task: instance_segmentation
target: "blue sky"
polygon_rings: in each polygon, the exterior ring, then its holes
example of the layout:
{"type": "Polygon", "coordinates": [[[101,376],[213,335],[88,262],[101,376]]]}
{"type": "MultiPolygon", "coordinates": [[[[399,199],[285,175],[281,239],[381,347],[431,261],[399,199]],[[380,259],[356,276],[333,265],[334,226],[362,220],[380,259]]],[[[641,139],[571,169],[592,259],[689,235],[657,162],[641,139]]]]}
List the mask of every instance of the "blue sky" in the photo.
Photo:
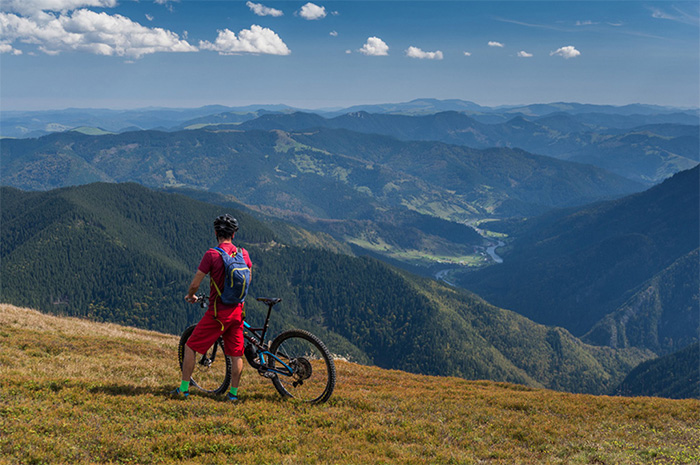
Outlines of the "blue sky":
{"type": "Polygon", "coordinates": [[[700,97],[699,2],[586,1],[328,1],[302,2],[159,0],[0,0],[0,110],[30,110],[87,107],[95,108],[192,107],[211,104],[238,105],[282,103],[301,108],[327,108],[369,103],[401,102],[419,98],[462,99],[490,106],[561,101],[617,105],[641,103],[698,108],[700,97]]]}

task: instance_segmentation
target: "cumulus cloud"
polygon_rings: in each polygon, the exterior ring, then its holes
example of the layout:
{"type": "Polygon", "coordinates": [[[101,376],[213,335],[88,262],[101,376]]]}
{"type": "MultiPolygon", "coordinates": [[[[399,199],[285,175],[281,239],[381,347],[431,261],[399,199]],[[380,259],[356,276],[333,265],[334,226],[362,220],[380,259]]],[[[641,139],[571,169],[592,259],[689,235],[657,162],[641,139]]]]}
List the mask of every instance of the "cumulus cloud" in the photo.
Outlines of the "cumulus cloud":
{"type": "Polygon", "coordinates": [[[0,43],[0,54],[3,54],[8,53],[6,54],[21,55],[23,51],[14,48],[11,44],[7,43],[0,43]]]}
{"type": "Polygon", "coordinates": [[[324,18],[327,14],[324,7],[320,6],[310,2],[301,7],[299,14],[301,17],[307,20],[316,20],[324,18]]]}
{"type": "Polygon", "coordinates": [[[443,59],[443,55],[442,51],[426,52],[417,47],[411,46],[405,51],[408,57],[422,59],[428,59],[441,60],[443,59]]]}
{"type": "Polygon", "coordinates": [[[153,21],[154,17],[151,15],[150,14],[146,14],[145,16],[148,21],[153,21]]]}
{"type": "Polygon", "coordinates": [[[334,37],[337,37],[338,36],[338,32],[334,30],[335,31],[331,31],[329,34],[334,37]]]}
{"type": "Polygon", "coordinates": [[[201,49],[215,51],[222,55],[227,55],[245,53],[279,55],[290,55],[291,51],[278,35],[270,29],[262,27],[258,25],[252,25],[250,29],[243,29],[237,35],[233,32],[227,29],[219,30],[217,38],[214,43],[206,41],[201,41],[199,45],[201,49]]]}
{"type": "MultiPolygon", "coordinates": [[[[52,55],[65,51],[79,51],[102,55],[139,58],[144,55],[159,52],[189,52],[198,50],[174,33],[160,28],[147,28],[121,15],[112,15],[81,9],[68,14],[52,14],[43,12],[34,16],[24,17],[7,13],[0,13],[0,41],[10,44],[16,41],[37,45],[42,52],[52,55]]],[[[58,8],[60,3],[67,5],[69,1],[57,1],[43,0],[44,4],[53,3],[52,8],[58,8]]],[[[84,4],[88,2],[75,0],[73,4],[84,4]]]]}
{"type": "Polygon", "coordinates": [[[555,51],[550,53],[550,57],[556,55],[561,56],[566,59],[574,58],[582,54],[580,51],[576,50],[574,46],[566,46],[562,47],[555,51]]]}
{"type": "Polygon", "coordinates": [[[533,57],[533,54],[529,53],[525,51],[519,51],[517,54],[518,57],[523,58],[528,58],[533,57]]]}
{"type": "Polygon", "coordinates": [[[488,44],[488,46],[492,47],[496,47],[503,48],[504,46],[505,45],[501,43],[496,41],[489,41],[488,44]]]}
{"type": "Polygon", "coordinates": [[[389,48],[387,44],[381,39],[377,37],[369,37],[366,42],[359,51],[361,53],[368,56],[387,56],[389,48]]]}
{"type": "Polygon", "coordinates": [[[269,16],[278,17],[283,16],[284,13],[280,10],[264,6],[263,4],[255,3],[247,0],[246,4],[252,12],[259,16],[269,16]]]}
{"type": "Polygon", "coordinates": [[[467,56],[468,57],[472,55],[471,52],[465,51],[464,52],[464,56],[467,56]]]}

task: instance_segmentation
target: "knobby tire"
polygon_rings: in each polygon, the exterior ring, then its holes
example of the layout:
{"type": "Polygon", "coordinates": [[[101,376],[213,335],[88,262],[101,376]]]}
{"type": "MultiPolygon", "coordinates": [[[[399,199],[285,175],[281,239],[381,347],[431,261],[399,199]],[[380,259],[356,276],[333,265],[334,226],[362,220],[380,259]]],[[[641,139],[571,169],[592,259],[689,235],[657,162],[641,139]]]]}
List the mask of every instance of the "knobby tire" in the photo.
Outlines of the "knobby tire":
{"type": "MultiPolygon", "coordinates": [[[[282,396],[294,398],[303,402],[314,403],[322,403],[327,401],[333,392],[336,380],[336,374],[334,362],[326,346],[319,338],[305,330],[289,330],[282,333],[273,340],[270,346],[270,352],[278,357],[286,364],[294,368],[294,373],[291,377],[280,374],[272,380],[275,387],[282,396]]],[[[279,370],[283,368],[280,363],[272,359],[268,365],[279,370]]]]}

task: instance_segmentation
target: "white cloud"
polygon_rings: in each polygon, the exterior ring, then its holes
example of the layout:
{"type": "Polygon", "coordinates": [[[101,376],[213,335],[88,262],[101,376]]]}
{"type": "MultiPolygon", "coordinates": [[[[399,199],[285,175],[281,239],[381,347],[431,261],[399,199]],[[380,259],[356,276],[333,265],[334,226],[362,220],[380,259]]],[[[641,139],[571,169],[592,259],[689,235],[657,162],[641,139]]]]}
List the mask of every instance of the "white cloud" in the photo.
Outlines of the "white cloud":
{"type": "Polygon", "coordinates": [[[529,53],[525,51],[519,51],[517,54],[518,57],[523,58],[528,58],[533,57],[533,54],[529,53]]]}
{"type": "Polygon", "coordinates": [[[267,7],[262,4],[252,2],[247,0],[246,4],[252,12],[259,16],[269,16],[278,17],[283,16],[284,13],[280,10],[272,8],[267,7]]]}
{"type": "Polygon", "coordinates": [[[465,51],[464,52],[464,56],[467,56],[468,57],[472,55],[471,52],[465,51]]]}
{"type": "Polygon", "coordinates": [[[496,41],[489,41],[488,44],[488,46],[493,47],[498,47],[503,48],[504,46],[505,45],[501,43],[496,41]]]}
{"type": "Polygon", "coordinates": [[[218,36],[215,42],[211,43],[207,41],[200,41],[200,48],[204,50],[211,50],[223,55],[237,54],[242,53],[264,54],[279,55],[290,55],[291,51],[278,35],[269,28],[264,28],[258,25],[252,25],[250,29],[243,29],[237,35],[233,32],[227,29],[218,31],[218,36]]]}
{"type": "Polygon", "coordinates": [[[23,51],[14,48],[11,44],[7,43],[0,43],[0,54],[4,54],[6,53],[16,55],[21,55],[23,51]]]}
{"type": "Polygon", "coordinates": [[[57,16],[45,12],[29,17],[22,17],[14,14],[0,13],[0,41],[7,43],[18,41],[37,45],[40,51],[50,55],[55,55],[65,51],[79,51],[102,55],[139,58],[144,55],[159,52],[189,52],[198,50],[174,33],[160,28],[147,28],[121,15],[112,15],[81,9],[68,14],[61,14],[57,16]]]}
{"type": "Polygon", "coordinates": [[[334,37],[337,37],[338,36],[338,32],[334,30],[335,31],[331,31],[329,34],[334,37]]]}
{"type": "Polygon", "coordinates": [[[145,16],[148,21],[153,21],[154,17],[151,15],[150,14],[146,14],[145,16]]]}
{"type": "Polygon", "coordinates": [[[550,53],[550,57],[556,55],[561,56],[566,59],[573,58],[582,55],[580,51],[576,50],[574,46],[566,46],[562,47],[555,51],[550,53]]]}
{"type": "Polygon", "coordinates": [[[652,17],[656,19],[662,19],[692,25],[700,25],[700,19],[697,10],[690,13],[681,9],[680,7],[673,5],[675,6],[670,7],[673,11],[663,10],[654,7],[650,8],[652,12],[652,17]]]}
{"type": "Polygon", "coordinates": [[[4,12],[12,12],[27,16],[34,15],[43,11],[66,12],[86,7],[92,7],[111,8],[117,6],[117,0],[0,0],[0,9],[4,12]]]}
{"type": "Polygon", "coordinates": [[[344,52],[347,54],[352,54],[352,50],[348,49],[344,52]]]}
{"type": "Polygon", "coordinates": [[[408,57],[422,59],[430,59],[441,60],[443,59],[443,55],[442,51],[426,52],[417,47],[411,46],[405,51],[408,57]]]}
{"type": "Polygon", "coordinates": [[[361,53],[368,56],[387,56],[389,48],[387,44],[381,39],[377,37],[369,37],[366,42],[359,51],[361,53]]]}
{"type": "Polygon", "coordinates": [[[302,7],[299,13],[301,17],[307,20],[316,20],[324,18],[327,15],[324,7],[309,2],[302,7]]]}

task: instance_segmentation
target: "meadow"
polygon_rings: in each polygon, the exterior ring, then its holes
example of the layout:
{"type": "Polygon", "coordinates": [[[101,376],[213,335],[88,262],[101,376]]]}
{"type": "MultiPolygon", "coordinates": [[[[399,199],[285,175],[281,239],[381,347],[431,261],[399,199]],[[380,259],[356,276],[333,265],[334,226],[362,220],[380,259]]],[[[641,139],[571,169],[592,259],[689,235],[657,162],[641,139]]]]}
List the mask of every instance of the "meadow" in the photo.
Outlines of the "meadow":
{"type": "Polygon", "coordinates": [[[180,382],[176,358],[178,337],[138,329],[71,318],[50,316],[28,309],[1,304],[0,313],[0,464],[178,463],[191,464],[665,464],[700,464],[700,401],[579,395],[503,383],[416,375],[336,360],[338,378],[335,392],[327,404],[312,406],[280,398],[271,384],[248,367],[243,374],[240,403],[233,405],[194,391],[188,400],[170,399],[167,393],[180,382]]]}

